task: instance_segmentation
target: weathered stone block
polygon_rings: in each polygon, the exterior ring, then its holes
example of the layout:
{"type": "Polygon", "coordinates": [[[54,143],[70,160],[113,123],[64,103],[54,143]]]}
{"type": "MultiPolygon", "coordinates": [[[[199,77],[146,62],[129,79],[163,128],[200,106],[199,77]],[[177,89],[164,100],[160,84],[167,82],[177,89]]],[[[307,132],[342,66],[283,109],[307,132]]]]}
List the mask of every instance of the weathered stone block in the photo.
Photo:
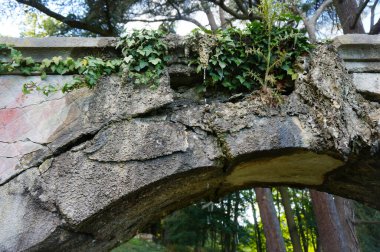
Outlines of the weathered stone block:
{"type": "Polygon", "coordinates": [[[346,67],[349,72],[354,73],[368,72],[371,73],[371,72],[376,73],[380,73],[380,61],[376,61],[372,62],[372,61],[367,62],[363,61],[346,61],[345,64],[346,67]]]}
{"type": "Polygon", "coordinates": [[[354,73],[353,76],[353,81],[358,91],[359,92],[368,99],[371,100],[380,102],[380,74],[372,73],[354,73]]]}
{"type": "Polygon", "coordinates": [[[45,58],[51,58],[55,56],[60,56],[63,58],[70,57],[75,58],[87,56],[91,55],[96,56],[109,55],[116,56],[115,43],[117,39],[113,37],[83,38],[85,37],[58,37],[36,38],[20,38],[0,37],[0,44],[7,44],[19,50],[23,53],[23,56],[28,56],[33,57],[34,60],[39,61],[45,58]]]}

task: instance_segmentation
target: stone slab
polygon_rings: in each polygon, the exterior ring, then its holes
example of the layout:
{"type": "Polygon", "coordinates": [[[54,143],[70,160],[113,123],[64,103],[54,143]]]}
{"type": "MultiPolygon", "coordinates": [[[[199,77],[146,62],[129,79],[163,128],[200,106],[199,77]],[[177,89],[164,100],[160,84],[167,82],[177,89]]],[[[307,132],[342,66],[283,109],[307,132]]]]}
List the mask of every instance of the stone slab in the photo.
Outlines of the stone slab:
{"type": "Polygon", "coordinates": [[[365,73],[363,72],[372,73],[380,73],[380,61],[378,62],[372,62],[354,61],[347,61],[346,59],[345,64],[345,65],[347,69],[350,73],[365,73]]]}
{"type": "MultiPolygon", "coordinates": [[[[59,37],[37,38],[18,38],[0,37],[0,44],[8,44],[21,51],[24,56],[30,56],[36,61],[40,61],[45,58],[51,58],[55,56],[78,58],[86,56],[93,56],[100,57],[105,55],[108,57],[115,57],[117,54],[115,47],[116,41],[117,39],[113,37],[85,38],[81,37],[59,37]]],[[[7,59],[0,57],[3,61],[7,59]]]]}
{"type": "Polygon", "coordinates": [[[339,47],[343,45],[366,45],[370,44],[375,45],[380,45],[380,36],[378,35],[358,34],[348,34],[344,35],[338,36],[334,38],[333,43],[335,46],[339,47]]]}
{"type": "Polygon", "coordinates": [[[345,61],[345,65],[349,72],[380,72],[380,35],[350,34],[336,37],[333,42],[337,49],[341,58],[345,61]]]}
{"type": "Polygon", "coordinates": [[[354,84],[356,87],[358,92],[359,92],[367,98],[367,99],[380,102],[380,75],[376,73],[354,73],[353,76],[353,80],[354,84]]]}
{"type": "Polygon", "coordinates": [[[366,45],[341,45],[338,49],[339,54],[341,58],[345,61],[360,61],[369,62],[380,61],[380,45],[364,44],[366,45]]]}
{"type": "Polygon", "coordinates": [[[12,45],[17,48],[66,48],[81,47],[79,48],[88,47],[95,47],[99,48],[104,47],[113,46],[117,38],[113,37],[100,37],[96,38],[74,37],[57,37],[35,38],[20,38],[4,37],[0,37],[0,44],[8,44],[12,45]]]}

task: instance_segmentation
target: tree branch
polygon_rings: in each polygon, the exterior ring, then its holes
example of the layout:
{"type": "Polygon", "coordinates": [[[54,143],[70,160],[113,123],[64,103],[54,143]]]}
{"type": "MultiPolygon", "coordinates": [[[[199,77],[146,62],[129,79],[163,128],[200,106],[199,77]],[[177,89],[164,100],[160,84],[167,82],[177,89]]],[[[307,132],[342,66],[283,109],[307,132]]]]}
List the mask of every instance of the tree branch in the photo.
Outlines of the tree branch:
{"type": "Polygon", "coordinates": [[[369,33],[369,34],[373,35],[375,34],[379,34],[380,32],[380,19],[375,23],[377,24],[374,24],[369,33]]]}
{"type": "Polygon", "coordinates": [[[319,18],[322,14],[325,9],[331,4],[334,2],[331,0],[327,0],[322,3],[322,4],[317,10],[313,16],[310,20],[313,24],[314,25],[316,25],[316,23],[319,18]]]}
{"type": "Polygon", "coordinates": [[[155,19],[151,20],[147,19],[123,19],[123,21],[128,22],[143,22],[148,23],[163,22],[168,21],[170,22],[182,20],[185,21],[190,22],[203,29],[206,29],[206,27],[204,26],[199,22],[195,19],[185,16],[179,16],[175,17],[165,18],[159,19],[155,19]]]}
{"type": "Polygon", "coordinates": [[[219,8],[219,17],[221,25],[221,28],[224,29],[226,28],[227,24],[227,22],[224,11],[220,6],[219,8]]]}
{"type": "Polygon", "coordinates": [[[35,0],[15,0],[19,3],[27,5],[34,8],[51,17],[68,25],[73,28],[76,28],[86,30],[99,35],[106,36],[114,36],[118,34],[114,34],[110,32],[112,31],[107,31],[102,29],[97,26],[93,26],[87,23],[69,18],[59,14],[51,10],[44,5],[39,2],[35,0]]]}
{"type": "Polygon", "coordinates": [[[180,11],[178,7],[171,1],[169,1],[169,3],[176,11],[178,16],[182,16],[180,11]]]}
{"type": "Polygon", "coordinates": [[[370,24],[370,28],[371,30],[374,25],[374,21],[375,11],[377,5],[379,1],[380,0],[375,0],[374,4],[372,5],[370,9],[371,9],[371,13],[370,24]]]}
{"type": "Polygon", "coordinates": [[[109,0],[106,0],[105,3],[105,14],[107,21],[108,29],[110,33],[114,34],[118,33],[115,30],[115,28],[112,23],[112,19],[110,11],[109,0]]]}
{"type": "Polygon", "coordinates": [[[209,1],[219,6],[223,9],[223,10],[231,15],[237,19],[246,20],[250,20],[259,19],[260,21],[261,17],[257,15],[252,15],[252,17],[242,14],[241,14],[225,5],[224,0],[211,0],[209,1]]]}
{"type": "Polygon", "coordinates": [[[366,0],[366,1],[362,3],[358,9],[357,13],[355,15],[354,21],[352,25],[351,24],[351,29],[354,29],[363,11],[369,2],[371,0],[366,0]]]}
{"type": "Polygon", "coordinates": [[[301,12],[294,1],[292,2],[290,6],[292,10],[292,11],[301,16],[302,19],[306,29],[309,36],[309,40],[312,44],[313,43],[317,42],[316,31],[316,25],[317,21],[322,14],[325,9],[331,4],[333,3],[333,0],[327,0],[322,3],[322,4],[316,11],[314,15],[310,18],[308,19],[305,13],[301,12]]]}
{"type": "Polygon", "coordinates": [[[201,1],[201,5],[203,9],[203,10],[206,14],[211,30],[214,31],[218,29],[218,27],[216,23],[215,18],[210,8],[209,4],[205,1],[201,1]]]}
{"type": "Polygon", "coordinates": [[[247,8],[245,8],[241,0],[234,0],[234,1],[240,10],[244,15],[249,16],[249,14],[247,8]]]}

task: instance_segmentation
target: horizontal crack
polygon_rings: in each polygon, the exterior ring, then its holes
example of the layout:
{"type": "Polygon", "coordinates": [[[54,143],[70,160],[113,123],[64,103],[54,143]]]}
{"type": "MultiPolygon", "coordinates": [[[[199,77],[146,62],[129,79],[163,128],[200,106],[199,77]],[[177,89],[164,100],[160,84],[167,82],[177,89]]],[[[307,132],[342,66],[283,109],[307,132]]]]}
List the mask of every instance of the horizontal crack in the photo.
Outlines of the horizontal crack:
{"type": "Polygon", "coordinates": [[[56,101],[64,99],[67,96],[62,96],[62,97],[54,99],[44,100],[40,102],[36,103],[29,104],[24,106],[8,107],[4,107],[0,108],[0,112],[1,110],[5,110],[22,109],[27,108],[29,107],[41,105],[41,104],[53,101],[56,101]]]}
{"type": "Polygon", "coordinates": [[[178,150],[180,151],[174,151],[170,153],[165,154],[158,156],[150,158],[143,159],[137,159],[119,160],[100,160],[97,158],[92,158],[89,156],[88,155],[88,159],[101,163],[120,163],[137,162],[145,162],[153,160],[162,158],[167,157],[180,153],[186,153],[187,149],[186,151],[178,150]]]}

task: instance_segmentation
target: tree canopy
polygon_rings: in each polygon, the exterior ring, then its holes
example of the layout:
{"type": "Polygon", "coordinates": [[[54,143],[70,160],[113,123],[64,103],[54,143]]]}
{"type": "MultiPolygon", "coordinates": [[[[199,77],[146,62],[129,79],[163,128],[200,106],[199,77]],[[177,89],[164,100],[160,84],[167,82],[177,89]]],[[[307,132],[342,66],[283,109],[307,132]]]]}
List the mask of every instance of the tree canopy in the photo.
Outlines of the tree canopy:
{"type": "MultiPolygon", "coordinates": [[[[243,22],[256,20],[262,18],[256,10],[261,1],[257,0],[212,0],[208,1],[200,0],[193,1],[187,0],[174,1],[170,0],[73,0],[66,1],[59,0],[11,0],[5,4],[8,10],[20,6],[26,6],[28,11],[38,11],[63,23],[65,34],[93,36],[117,36],[133,21],[152,22],[162,22],[171,23],[181,20],[190,22],[200,27],[214,30],[232,25],[237,21],[243,22]],[[197,18],[196,14],[201,12],[207,16],[208,24],[204,24],[197,18]]],[[[331,20],[334,24],[338,23],[345,33],[364,33],[362,19],[363,15],[370,15],[370,34],[376,34],[380,33],[380,20],[374,20],[379,0],[367,0],[363,1],[349,0],[293,0],[284,2],[279,0],[295,13],[301,15],[306,29],[313,40],[315,40],[316,26],[322,14],[326,13],[323,20],[331,20]]]]}

